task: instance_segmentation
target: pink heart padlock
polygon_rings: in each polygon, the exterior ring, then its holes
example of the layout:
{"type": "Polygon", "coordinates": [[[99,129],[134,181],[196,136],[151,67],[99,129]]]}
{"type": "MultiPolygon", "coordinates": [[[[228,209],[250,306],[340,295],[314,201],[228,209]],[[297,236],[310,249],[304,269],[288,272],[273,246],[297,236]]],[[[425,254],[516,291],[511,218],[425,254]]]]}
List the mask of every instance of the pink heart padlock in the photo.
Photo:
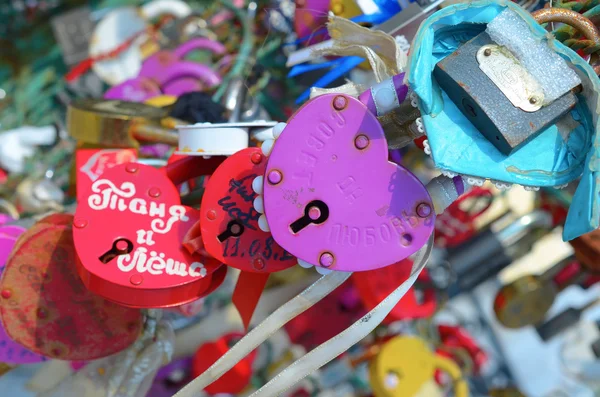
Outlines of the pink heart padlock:
{"type": "Polygon", "coordinates": [[[363,271],[377,269],[397,262],[413,254],[426,243],[433,230],[435,215],[430,197],[424,185],[404,167],[387,161],[388,149],[383,130],[376,116],[359,100],[345,95],[327,94],[316,98],[304,105],[290,120],[280,138],[276,141],[268,161],[264,184],[264,209],[273,237],[288,252],[309,263],[340,271],[363,271]]]}
{"type": "Polygon", "coordinates": [[[222,55],[226,53],[226,49],[224,45],[216,41],[205,38],[193,38],[172,51],[164,50],[160,51],[152,55],[145,60],[140,71],[139,76],[147,77],[152,79],[162,85],[173,79],[171,71],[173,67],[178,67],[184,71],[195,74],[199,71],[204,70],[203,74],[207,83],[212,85],[220,83],[220,77],[209,67],[192,62],[185,61],[185,56],[190,52],[197,49],[206,49],[216,54],[222,55]],[[198,66],[202,66],[201,70],[198,66]]]}

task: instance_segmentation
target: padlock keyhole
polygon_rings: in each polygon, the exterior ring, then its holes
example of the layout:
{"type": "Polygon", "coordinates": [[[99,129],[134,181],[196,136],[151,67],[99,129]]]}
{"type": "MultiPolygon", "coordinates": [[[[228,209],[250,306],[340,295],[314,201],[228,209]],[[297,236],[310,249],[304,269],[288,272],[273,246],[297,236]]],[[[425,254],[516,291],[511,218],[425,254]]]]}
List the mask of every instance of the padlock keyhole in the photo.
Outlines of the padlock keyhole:
{"type": "Polygon", "coordinates": [[[294,234],[298,233],[303,229],[311,224],[321,224],[327,220],[329,216],[329,209],[326,203],[320,200],[314,200],[305,205],[304,215],[295,221],[290,225],[290,228],[294,234]]]}
{"type": "Polygon", "coordinates": [[[226,230],[217,236],[218,240],[222,243],[227,239],[231,237],[240,237],[243,233],[245,228],[243,224],[238,220],[233,220],[228,223],[226,230]]]}
{"type": "Polygon", "coordinates": [[[99,259],[102,263],[106,264],[113,260],[114,258],[118,256],[127,254],[133,251],[133,243],[129,239],[123,238],[119,238],[114,241],[111,249],[104,253],[99,259]]]}

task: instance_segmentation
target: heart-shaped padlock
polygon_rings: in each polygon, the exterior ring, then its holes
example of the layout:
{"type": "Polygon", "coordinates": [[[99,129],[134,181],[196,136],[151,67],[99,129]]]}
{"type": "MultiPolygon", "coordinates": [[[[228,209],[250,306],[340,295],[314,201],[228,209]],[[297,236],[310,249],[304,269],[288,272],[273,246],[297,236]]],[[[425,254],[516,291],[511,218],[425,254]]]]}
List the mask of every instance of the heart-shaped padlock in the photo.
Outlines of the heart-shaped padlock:
{"type": "Polygon", "coordinates": [[[171,51],[165,50],[157,52],[144,61],[138,76],[113,87],[106,92],[103,98],[140,102],[159,95],[165,94],[178,96],[184,93],[202,90],[206,86],[210,87],[221,83],[221,77],[209,66],[189,61],[185,61],[184,56],[189,52],[195,49],[208,49],[217,54],[223,54],[226,50],[222,44],[206,38],[196,38],[171,51]]]}
{"type": "Polygon", "coordinates": [[[242,270],[232,297],[232,301],[241,315],[244,324],[247,328],[270,273],[276,272],[292,267],[297,263],[297,259],[278,245],[270,233],[261,230],[258,221],[260,214],[254,206],[262,206],[262,200],[253,190],[253,181],[264,174],[266,167],[266,159],[259,148],[247,148],[239,151],[226,159],[211,176],[207,185],[200,209],[201,218],[201,236],[204,248],[211,256],[228,265],[242,270]]]}
{"type": "Polygon", "coordinates": [[[144,61],[139,74],[140,77],[146,77],[158,82],[160,85],[164,85],[178,77],[191,76],[197,76],[206,83],[212,86],[220,83],[222,78],[208,66],[185,60],[185,56],[191,51],[199,49],[205,49],[217,54],[222,55],[226,53],[226,49],[224,45],[219,42],[206,38],[194,38],[172,51],[164,50],[157,52],[144,61]]]}
{"type": "MultiPolygon", "coordinates": [[[[239,362],[231,369],[225,373],[216,381],[204,389],[208,393],[212,395],[223,393],[227,393],[237,395],[243,392],[250,382],[253,372],[252,367],[258,353],[258,350],[253,350],[249,355],[239,362]]],[[[244,335],[237,333],[229,333],[216,340],[202,344],[194,355],[192,363],[192,374],[194,378],[199,376],[213,364],[217,360],[226,353],[234,343],[244,335]]]]}
{"type": "Polygon", "coordinates": [[[123,307],[109,302],[85,288],[77,273],[77,260],[72,235],[73,216],[64,214],[50,215],[37,223],[20,237],[5,267],[0,284],[0,315],[6,331],[10,338],[32,351],[49,357],[67,360],[90,360],[113,354],[127,347],[135,341],[141,329],[143,319],[139,310],[123,307]]]}
{"type": "Polygon", "coordinates": [[[380,268],[402,260],[422,247],[432,233],[435,215],[429,194],[423,184],[405,168],[388,161],[387,143],[381,126],[375,115],[359,100],[345,95],[328,94],[317,97],[306,104],[292,117],[274,146],[268,161],[264,185],[264,198],[265,214],[274,238],[288,252],[309,263],[341,271],[362,271],[380,268]]]}
{"type": "Polygon", "coordinates": [[[197,253],[192,255],[183,245],[184,238],[199,219],[198,211],[181,205],[176,185],[190,178],[199,172],[210,173],[213,169],[207,170],[205,166],[210,163],[215,168],[219,161],[188,158],[170,164],[162,170],[136,163],[118,165],[105,171],[101,178],[93,183],[87,200],[80,202],[77,208],[74,224],[74,236],[77,252],[81,261],[80,274],[87,287],[98,294],[116,302],[133,307],[168,307],[182,305],[206,295],[223,281],[226,270],[217,260],[197,253]]]}
{"type": "MultiPolygon", "coordinates": [[[[373,309],[404,281],[409,277],[413,262],[408,258],[381,269],[353,274],[352,280],[366,308],[369,310],[373,309]]],[[[422,299],[418,298],[414,287],[413,286],[392,310],[383,322],[388,324],[396,321],[409,319],[426,318],[431,317],[435,312],[437,307],[436,292],[433,288],[427,288],[422,291],[422,299]]],[[[419,280],[427,275],[425,271],[419,275],[419,280]]]]}
{"type": "Polygon", "coordinates": [[[326,342],[340,333],[365,314],[364,308],[351,285],[344,284],[333,291],[318,303],[304,312],[298,315],[287,323],[284,327],[292,343],[301,345],[309,351],[326,342]]]}
{"type": "MultiPolygon", "coordinates": [[[[17,364],[23,364],[34,363],[46,360],[45,357],[32,352],[12,340],[8,335],[0,322],[0,363],[17,364]]],[[[13,226],[9,225],[0,227],[0,277],[4,270],[6,262],[19,236],[27,230],[19,226],[13,226]]]]}
{"type": "Polygon", "coordinates": [[[256,177],[264,175],[268,161],[259,148],[245,148],[226,159],[212,175],[207,185],[200,209],[202,237],[205,248],[209,254],[221,262],[244,271],[270,273],[283,270],[295,265],[298,261],[276,243],[271,234],[260,229],[258,223],[259,213],[254,207],[258,195],[252,190],[252,183],[256,177]]]}

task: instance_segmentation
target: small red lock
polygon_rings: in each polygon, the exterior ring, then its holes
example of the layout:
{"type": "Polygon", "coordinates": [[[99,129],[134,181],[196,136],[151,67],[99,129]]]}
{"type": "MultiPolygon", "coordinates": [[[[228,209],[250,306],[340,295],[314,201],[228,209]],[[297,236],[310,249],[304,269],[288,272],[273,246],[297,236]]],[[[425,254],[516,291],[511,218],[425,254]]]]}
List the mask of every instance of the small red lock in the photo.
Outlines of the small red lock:
{"type": "MultiPolygon", "coordinates": [[[[472,370],[474,375],[479,375],[485,365],[488,361],[488,357],[486,352],[480,348],[476,341],[462,328],[457,326],[439,325],[438,330],[441,346],[436,349],[436,354],[449,358],[460,364],[461,357],[454,354],[454,350],[460,349],[466,352],[473,364],[472,370]]],[[[439,384],[443,384],[443,373],[440,371],[436,371],[435,379],[439,384]]]]}
{"type": "MultiPolygon", "coordinates": [[[[253,373],[252,367],[257,354],[255,349],[246,357],[219,378],[204,389],[208,393],[212,395],[223,393],[227,393],[236,395],[242,392],[249,384],[253,373]]],[[[203,344],[197,351],[194,356],[192,364],[192,374],[194,378],[199,376],[218,360],[222,356],[228,351],[233,344],[244,335],[240,333],[228,333],[215,341],[203,344]]]]}
{"type": "Polygon", "coordinates": [[[292,343],[303,346],[307,351],[311,350],[340,333],[350,326],[366,312],[361,304],[351,297],[352,289],[351,285],[343,284],[328,295],[315,305],[293,319],[285,325],[285,329],[292,343]]]}
{"type": "Polygon", "coordinates": [[[265,174],[267,159],[258,148],[245,148],[226,159],[213,174],[204,194],[200,208],[202,237],[206,250],[215,258],[228,265],[244,271],[259,273],[270,273],[285,270],[297,264],[297,259],[286,251],[275,242],[271,234],[260,229],[258,222],[260,214],[254,207],[258,195],[253,191],[252,184],[257,177],[265,174]]]}
{"type": "Polygon", "coordinates": [[[475,186],[472,190],[464,194],[436,218],[435,229],[435,242],[437,246],[446,247],[453,247],[458,245],[472,237],[476,233],[475,220],[485,213],[490,208],[493,198],[493,192],[489,189],[475,186]]]}
{"type": "MultiPolygon", "coordinates": [[[[197,177],[196,177],[183,182],[181,184],[179,187],[181,193],[185,192],[189,192],[194,190],[197,188],[204,187],[208,180],[208,175],[202,175],[197,177]]],[[[167,161],[167,164],[170,164],[183,159],[189,156],[173,153],[167,161]]]]}
{"type": "MultiPolygon", "coordinates": [[[[409,277],[412,267],[412,261],[409,259],[405,259],[392,265],[372,271],[361,272],[357,272],[352,275],[352,280],[366,308],[370,311],[382,301],[404,281],[409,277]]],[[[437,306],[437,300],[435,288],[426,288],[421,290],[422,294],[419,298],[414,286],[412,287],[393,309],[383,322],[389,323],[400,320],[407,319],[426,318],[431,316],[435,313],[437,306]]],[[[429,276],[425,269],[419,276],[418,280],[424,282],[429,282],[429,276]]]]}
{"type": "Polygon", "coordinates": [[[466,330],[457,326],[439,325],[438,330],[442,344],[449,347],[462,348],[468,352],[474,364],[474,371],[477,375],[488,361],[488,357],[484,350],[480,348],[474,338],[468,334],[466,330]]]}

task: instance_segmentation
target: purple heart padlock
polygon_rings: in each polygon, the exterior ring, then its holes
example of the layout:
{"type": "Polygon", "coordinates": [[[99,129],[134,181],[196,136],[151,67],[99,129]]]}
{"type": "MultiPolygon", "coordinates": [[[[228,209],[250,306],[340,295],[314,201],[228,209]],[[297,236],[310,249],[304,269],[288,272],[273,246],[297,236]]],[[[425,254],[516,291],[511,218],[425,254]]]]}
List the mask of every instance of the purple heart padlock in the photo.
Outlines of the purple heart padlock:
{"type": "Polygon", "coordinates": [[[176,49],[171,51],[165,50],[159,51],[146,59],[142,65],[139,76],[149,78],[155,81],[162,86],[176,78],[189,77],[194,77],[201,80],[209,86],[218,85],[221,81],[220,76],[212,69],[208,66],[184,60],[185,55],[196,49],[205,49],[217,54],[221,55],[225,53],[226,49],[224,45],[216,41],[204,38],[195,38],[185,43],[176,49]]]}
{"type": "Polygon", "coordinates": [[[205,49],[220,55],[225,53],[226,49],[221,43],[205,38],[196,38],[189,41],[172,51],[166,50],[159,51],[148,58],[142,65],[138,77],[130,79],[109,89],[104,95],[104,99],[115,99],[136,102],[142,102],[153,97],[164,94],[177,96],[190,92],[198,91],[206,87],[210,87],[220,84],[222,80],[220,75],[209,66],[185,60],[185,55],[196,49],[205,49]]]}
{"type": "MultiPolygon", "coordinates": [[[[23,364],[35,363],[47,360],[47,358],[32,352],[12,340],[6,333],[0,322],[0,363],[14,364],[18,365],[23,364]]],[[[19,226],[10,225],[0,226],[0,278],[7,260],[19,236],[26,230],[19,226]]]]}
{"type": "Polygon", "coordinates": [[[433,230],[435,215],[430,197],[424,185],[404,167],[388,161],[388,149],[383,130],[376,116],[359,100],[345,95],[327,94],[313,99],[296,112],[275,144],[270,155],[264,180],[264,209],[274,240],[293,255],[311,264],[339,271],[367,271],[393,264],[413,254],[426,243],[433,230]]]}
{"type": "Polygon", "coordinates": [[[132,102],[143,102],[156,96],[162,95],[161,87],[155,82],[148,78],[144,77],[137,77],[126,81],[109,89],[104,95],[104,99],[115,100],[120,100],[132,102]]]}

